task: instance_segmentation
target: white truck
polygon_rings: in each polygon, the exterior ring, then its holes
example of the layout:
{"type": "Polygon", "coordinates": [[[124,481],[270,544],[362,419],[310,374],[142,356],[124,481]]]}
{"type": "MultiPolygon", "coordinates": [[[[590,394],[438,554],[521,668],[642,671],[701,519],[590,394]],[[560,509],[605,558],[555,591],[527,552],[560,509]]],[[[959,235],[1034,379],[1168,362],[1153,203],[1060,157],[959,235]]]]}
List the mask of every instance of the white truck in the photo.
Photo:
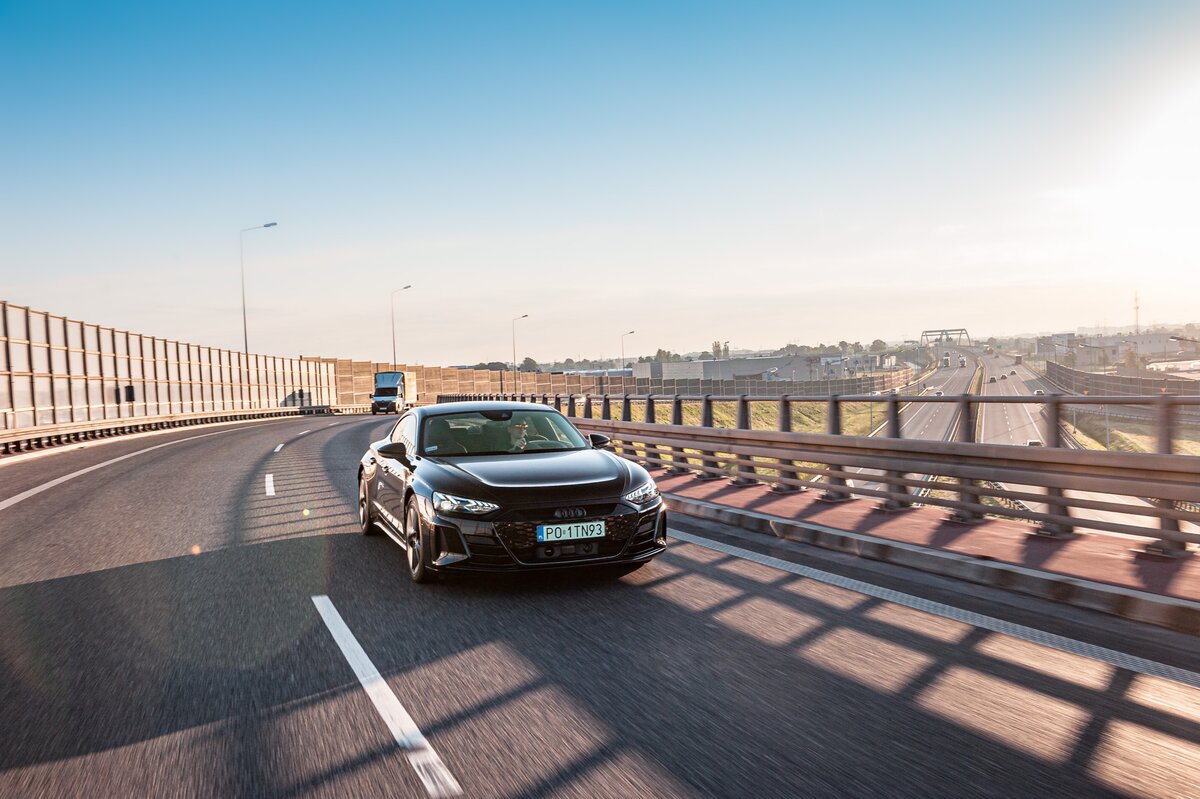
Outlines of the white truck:
{"type": "Polygon", "coordinates": [[[412,392],[415,387],[415,377],[414,373],[396,372],[376,372],[374,378],[374,386],[371,398],[371,414],[384,413],[401,413],[416,402],[412,392]]]}

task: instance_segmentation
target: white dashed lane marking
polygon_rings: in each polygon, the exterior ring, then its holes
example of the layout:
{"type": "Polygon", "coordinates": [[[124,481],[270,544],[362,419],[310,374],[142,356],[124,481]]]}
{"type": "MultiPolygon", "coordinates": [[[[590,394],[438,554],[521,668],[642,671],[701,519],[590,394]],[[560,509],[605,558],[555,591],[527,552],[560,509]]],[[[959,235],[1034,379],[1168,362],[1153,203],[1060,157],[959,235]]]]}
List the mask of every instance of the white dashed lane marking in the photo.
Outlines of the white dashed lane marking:
{"type": "Polygon", "coordinates": [[[275,488],[273,474],[267,474],[265,478],[265,492],[267,496],[275,496],[275,488]]]}
{"type": "Polygon", "coordinates": [[[284,444],[280,443],[274,450],[275,453],[277,453],[283,448],[284,444]]]}
{"type": "Polygon", "coordinates": [[[433,749],[412,718],[375,667],[350,630],[328,596],[318,595],[311,598],[329,631],[385,724],[401,749],[405,751],[408,760],[431,798],[461,795],[461,787],[433,749]]]}

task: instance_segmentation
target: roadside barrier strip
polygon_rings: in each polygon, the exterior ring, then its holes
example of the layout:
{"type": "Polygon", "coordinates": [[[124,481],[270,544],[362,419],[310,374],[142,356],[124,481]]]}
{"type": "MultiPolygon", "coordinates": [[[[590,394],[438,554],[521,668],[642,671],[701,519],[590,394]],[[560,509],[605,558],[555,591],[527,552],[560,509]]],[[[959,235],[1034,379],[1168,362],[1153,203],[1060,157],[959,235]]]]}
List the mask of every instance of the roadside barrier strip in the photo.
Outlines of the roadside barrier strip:
{"type": "Polygon", "coordinates": [[[1069,653],[1082,656],[1137,673],[1169,680],[1200,689],[1200,674],[1195,672],[1010,622],[817,569],[672,529],[671,537],[712,550],[752,561],[793,574],[894,604],[957,621],[982,629],[1031,642],[1069,653]]]}
{"type": "Polygon", "coordinates": [[[663,495],[668,509],[678,514],[729,525],[753,532],[870,560],[888,563],[958,580],[1023,594],[1175,630],[1191,635],[1200,635],[1200,602],[1193,601],[1031,568],[1005,562],[832,528],[815,522],[793,520],[668,493],[663,495]]]}
{"type": "Polygon", "coordinates": [[[324,406],[292,406],[266,409],[236,410],[102,420],[39,426],[0,432],[0,454],[9,454],[52,447],[75,442],[173,428],[289,416],[361,413],[369,412],[369,406],[363,405],[324,406]]]}

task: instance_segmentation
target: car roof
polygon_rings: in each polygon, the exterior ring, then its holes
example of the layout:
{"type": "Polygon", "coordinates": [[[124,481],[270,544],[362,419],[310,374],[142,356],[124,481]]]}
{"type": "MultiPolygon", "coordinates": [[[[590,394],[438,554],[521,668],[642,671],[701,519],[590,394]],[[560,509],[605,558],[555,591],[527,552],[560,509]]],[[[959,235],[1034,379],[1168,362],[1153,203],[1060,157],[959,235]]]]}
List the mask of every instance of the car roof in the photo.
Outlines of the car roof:
{"type": "Polygon", "coordinates": [[[449,402],[417,407],[413,410],[419,418],[456,413],[467,413],[496,410],[527,411],[536,411],[558,413],[552,405],[546,405],[539,403],[503,401],[467,401],[465,402],[449,402]]]}

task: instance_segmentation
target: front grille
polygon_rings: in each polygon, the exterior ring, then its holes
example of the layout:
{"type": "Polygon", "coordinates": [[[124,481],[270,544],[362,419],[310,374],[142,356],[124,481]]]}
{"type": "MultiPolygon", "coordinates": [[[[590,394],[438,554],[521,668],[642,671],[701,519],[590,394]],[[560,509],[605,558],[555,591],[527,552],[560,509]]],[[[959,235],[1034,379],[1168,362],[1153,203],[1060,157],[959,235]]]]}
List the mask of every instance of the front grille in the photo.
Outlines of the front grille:
{"type": "Polygon", "coordinates": [[[502,521],[494,523],[496,533],[518,561],[529,563],[543,561],[538,556],[537,547],[542,545],[536,540],[536,528],[538,524],[568,523],[568,521],[605,521],[605,538],[567,543],[572,544],[592,543],[597,544],[592,552],[585,553],[581,551],[571,554],[562,554],[554,559],[564,561],[612,557],[621,554],[629,540],[638,532],[640,513],[629,512],[598,517],[592,517],[576,520],[557,520],[543,516],[536,521],[502,521]]]}

